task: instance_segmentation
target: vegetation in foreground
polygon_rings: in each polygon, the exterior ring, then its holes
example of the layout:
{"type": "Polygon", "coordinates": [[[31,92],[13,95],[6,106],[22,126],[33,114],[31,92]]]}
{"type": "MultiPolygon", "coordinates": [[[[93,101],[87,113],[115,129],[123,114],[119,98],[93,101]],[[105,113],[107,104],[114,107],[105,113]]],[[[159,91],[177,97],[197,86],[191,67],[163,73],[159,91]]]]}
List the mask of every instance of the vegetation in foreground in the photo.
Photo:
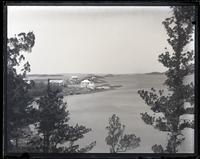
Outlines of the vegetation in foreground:
{"type": "Polygon", "coordinates": [[[79,145],[74,142],[84,137],[84,133],[85,134],[92,130],[81,125],[70,126],[68,123],[69,119],[69,113],[66,109],[66,103],[63,103],[63,97],[59,89],[52,89],[49,84],[44,94],[36,101],[29,93],[30,89],[34,86],[34,82],[32,80],[29,84],[25,79],[27,72],[30,72],[30,64],[27,62],[25,62],[25,56],[21,53],[29,51],[30,52],[35,42],[35,35],[31,32],[27,33],[21,33],[17,36],[13,38],[8,39],[7,50],[7,119],[7,131],[6,129],[7,137],[7,148],[9,152],[22,152],[26,151],[31,152],[66,152],[70,153],[79,152],[87,152],[93,148],[96,144],[96,142],[93,142],[85,147],[79,149],[79,145]],[[37,133],[31,131],[29,126],[34,124],[36,129],[35,129],[37,133]],[[33,108],[34,102],[37,102],[39,109],[33,108]],[[21,72],[17,72],[17,67],[18,69],[20,65],[22,67],[21,72]]]}
{"type": "Polygon", "coordinates": [[[168,132],[168,142],[165,149],[162,145],[153,145],[152,150],[156,153],[174,153],[178,152],[178,146],[184,141],[184,137],[181,131],[187,127],[192,128],[194,127],[194,122],[179,119],[181,116],[188,113],[184,105],[187,102],[194,106],[194,87],[193,83],[188,84],[184,84],[184,79],[187,75],[191,73],[191,67],[193,64],[193,59],[194,57],[193,50],[186,50],[187,46],[192,40],[193,26],[192,22],[194,19],[194,8],[187,6],[180,7],[171,7],[173,11],[173,16],[169,18],[165,19],[163,23],[167,31],[169,37],[167,40],[172,48],[173,52],[170,54],[166,47],[165,52],[159,56],[159,60],[168,70],[165,74],[167,78],[164,84],[168,87],[169,94],[164,96],[164,90],[159,90],[158,92],[152,87],[151,91],[139,90],[138,92],[147,105],[151,107],[151,110],[155,113],[162,113],[163,116],[157,118],[146,113],[141,113],[143,119],[145,123],[153,126],[160,131],[164,131],[168,132]]]}
{"type": "Polygon", "coordinates": [[[129,150],[134,149],[138,147],[141,141],[139,137],[138,136],[137,138],[135,134],[124,134],[125,129],[125,125],[122,125],[120,121],[120,118],[115,114],[114,113],[110,119],[109,117],[109,126],[106,127],[106,128],[108,131],[108,135],[105,139],[106,143],[110,148],[110,153],[114,153],[125,152],[129,150]]]}
{"type": "MultiPolygon", "coordinates": [[[[41,92],[37,101],[30,92],[34,85],[32,80],[29,84],[25,79],[27,72],[30,72],[30,65],[23,55],[24,52],[30,52],[35,43],[35,35],[31,32],[28,33],[21,33],[14,37],[8,39],[7,54],[7,88],[6,92],[7,98],[7,128],[6,132],[7,136],[7,144],[9,152],[21,152],[25,151],[32,152],[47,152],[45,153],[55,152],[78,153],[90,151],[96,144],[95,141],[84,147],[80,148],[76,141],[83,138],[91,129],[81,125],[72,126],[68,124],[69,120],[69,113],[66,109],[66,103],[63,102],[63,96],[59,89],[50,87],[50,85],[43,86],[43,91],[41,92]],[[30,124],[35,126],[36,133],[29,128],[30,124]],[[33,102],[37,102],[38,109],[33,107],[33,102]],[[21,67],[19,73],[16,69],[21,67]]],[[[149,105],[154,113],[162,113],[163,117],[157,118],[146,113],[141,113],[144,122],[153,126],[161,131],[169,132],[169,138],[165,148],[160,145],[153,145],[152,150],[156,153],[174,153],[178,152],[178,147],[184,139],[183,135],[181,131],[188,127],[193,129],[194,123],[179,119],[181,116],[188,113],[184,105],[187,102],[194,106],[194,87],[193,83],[187,84],[183,83],[184,78],[191,73],[191,68],[193,64],[193,51],[188,51],[185,49],[192,39],[192,34],[193,30],[192,21],[194,17],[193,8],[187,7],[172,7],[174,15],[163,22],[169,36],[168,41],[172,48],[173,52],[171,55],[167,49],[159,57],[159,61],[169,70],[164,74],[168,77],[164,84],[168,87],[169,94],[166,97],[163,90],[156,91],[153,87],[151,91],[139,90],[138,92],[147,105],[149,105]]],[[[110,149],[111,153],[123,152],[138,147],[141,139],[134,134],[124,134],[125,126],[121,124],[119,118],[114,114],[109,120],[109,124],[106,128],[108,131],[108,135],[105,140],[110,149]]]]}

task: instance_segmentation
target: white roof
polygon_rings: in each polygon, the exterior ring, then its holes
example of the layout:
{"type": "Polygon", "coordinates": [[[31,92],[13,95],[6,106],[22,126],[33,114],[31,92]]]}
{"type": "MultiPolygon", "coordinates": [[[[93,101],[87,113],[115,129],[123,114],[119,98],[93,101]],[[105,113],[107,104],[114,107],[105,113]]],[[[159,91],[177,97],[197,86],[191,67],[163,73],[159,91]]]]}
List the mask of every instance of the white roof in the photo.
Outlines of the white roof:
{"type": "Polygon", "coordinates": [[[71,76],[71,78],[78,78],[78,76],[74,75],[75,76],[71,76]]]}
{"type": "Polygon", "coordinates": [[[50,79],[50,81],[63,81],[63,79],[50,79]]]}
{"type": "Polygon", "coordinates": [[[59,79],[51,79],[50,82],[63,82],[65,80],[59,79]]]}
{"type": "Polygon", "coordinates": [[[86,79],[81,82],[92,82],[86,79]]]}

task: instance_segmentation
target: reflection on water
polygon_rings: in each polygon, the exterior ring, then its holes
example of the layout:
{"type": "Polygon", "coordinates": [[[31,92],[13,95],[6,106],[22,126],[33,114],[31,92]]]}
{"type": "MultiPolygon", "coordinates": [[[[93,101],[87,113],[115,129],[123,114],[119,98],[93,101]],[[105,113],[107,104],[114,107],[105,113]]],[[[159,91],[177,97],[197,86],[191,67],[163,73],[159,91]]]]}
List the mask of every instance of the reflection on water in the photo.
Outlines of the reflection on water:
{"type": "MultiPolygon", "coordinates": [[[[63,99],[67,101],[71,119],[70,122],[73,124],[77,123],[82,124],[88,127],[88,128],[92,128],[92,132],[88,133],[84,138],[78,141],[80,145],[84,146],[96,140],[98,144],[89,152],[98,153],[104,153],[109,152],[109,147],[106,145],[105,138],[107,136],[107,132],[105,128],[108,124],[108,118],[115,114],[120,117],[122,123],[126,125],[126,133],[134,133],[141,138],[141,143],[139,147],[133,150],[126,152],[141,153],[152,153],[151,146],[155,144],[160,144],[164,146],[167,142],[167,134],[155,129],[151,126],[145,124],[142,120],[140,116],[140,112],[151,112],[150,109],[144,102],[137,93],[137,89],[149,89],[153,87],[157,89],[163,89],[163,83],[165,79],[165,75],[117,75],[113,77],[106,77],[105,80],[112,85],[121,85],[123,86],[114,90],[90,94],[87,94],[68,96],[63,99]]],[[[193,152],[194,138],[194,133],[192,129],[185,129],[183,134],[186,134],[186,139],[183,144],[180,148],[180,152],[193,152]]]]}

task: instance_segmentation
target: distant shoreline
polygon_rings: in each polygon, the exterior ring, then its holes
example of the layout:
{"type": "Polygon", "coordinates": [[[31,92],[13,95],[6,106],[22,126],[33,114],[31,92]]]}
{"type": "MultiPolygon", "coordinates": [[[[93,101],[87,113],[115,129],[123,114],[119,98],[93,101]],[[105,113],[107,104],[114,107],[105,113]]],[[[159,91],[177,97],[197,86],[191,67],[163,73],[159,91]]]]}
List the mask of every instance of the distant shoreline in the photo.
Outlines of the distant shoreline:
{"type": "Polygon", "coordinates": [[[78,93],[70,94],[63,93],[63,96],[70,96],[79,95],[83,95],[97,93],[109,91],[114,90],[116,90],[116,88],[123,87],[122,85],[113,85],[112,87],[111,85],[109,89],[92,90],[86,92],[82,92],[78,93]]]}
{"type": "Polygon", "coordinates": [[[151,75],[161,75],[166,73],[164,72],[149,72],[151,73],[146,73],[144,74],[151,75]]]}
{"type": "Polygon", "coordinates": [[[37,76],[41,77],[54,76],[58,76],[73,75],[99,75],[105,77],[111,77],[117,75],[132,75],[145,74],[143,75],[148,74],[163,74],[166,72],[150,72],[146,73],[129,73],[119,74],[121,73],[117,74],[108,74],[94,73],[69,73],[55,74],[27,74],[27,77],[37,76]]]}
{"type": "Polygon", "coordinates": [[[30,77],[33,76],[38,76],[42,77],[51,76],[64,76],[61,74],[28,74],[26,75],[30,77]]]}

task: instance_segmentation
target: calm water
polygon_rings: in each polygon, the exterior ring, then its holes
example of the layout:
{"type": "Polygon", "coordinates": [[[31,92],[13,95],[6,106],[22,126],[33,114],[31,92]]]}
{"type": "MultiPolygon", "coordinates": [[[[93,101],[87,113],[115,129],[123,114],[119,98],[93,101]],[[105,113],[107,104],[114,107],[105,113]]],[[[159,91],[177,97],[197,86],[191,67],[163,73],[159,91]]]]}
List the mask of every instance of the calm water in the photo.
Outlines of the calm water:
{"type": "MultiPolygon", "coordinates": [[[[142,120],[140,114],[142,112],[151,112],[149,107],[148,107],[137,93],[137,89],[149,89],[152,87],[159,89],[163,89],[163,83],[165,79],[165,75],[146,75],[117,75],[113,77],[105,77],[106,81],[111,84],[122,85],[123,87],[118,88],[114,90],[90,94],[86,94],[70,96],[65,97],[64,99],[68,104],[68,109],[70,112],[71,121],[70,119],[71,124],[76,124],[76,123],[84,125],[93,130],[87,134],[86,134],[84,138],[79,140],[78,143],[82,146],[86,145],[96,140],[97,144],[90,152],[99,153],[104,153],[109,152],[109,147],[106,145],[105,138],[107,136],[107,132],[105,128],[108,124],[108,120],[113,114],[117,114],[120,118],[122,123],[126,126],[125,133],[134,133],[141,138],[141,143],[139,147],[133,150],[126,152],[141,153],[152,153],[151,148],[152,145],[157,144],[165,145],[167,142],[167,134],[155,129],[151,126],[145,124],[142,120]]],[[[193,152],[194,139],[193,130],[191,129],[185,129],[183,133],[187,136],[184,142],[181,146],[179,152],[193,152]]]]}

